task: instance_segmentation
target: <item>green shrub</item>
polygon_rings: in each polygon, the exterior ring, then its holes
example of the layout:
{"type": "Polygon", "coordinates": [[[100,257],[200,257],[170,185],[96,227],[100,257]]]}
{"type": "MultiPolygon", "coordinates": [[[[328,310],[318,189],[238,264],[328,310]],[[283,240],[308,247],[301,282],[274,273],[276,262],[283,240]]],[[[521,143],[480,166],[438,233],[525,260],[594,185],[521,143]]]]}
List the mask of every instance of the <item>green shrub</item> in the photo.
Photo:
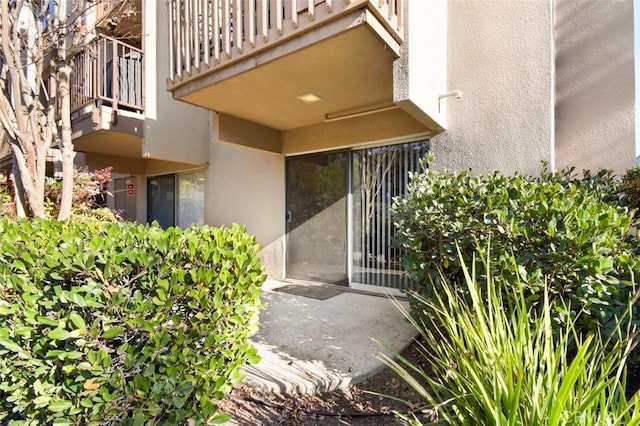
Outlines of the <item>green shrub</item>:
{"type": "Polygon", "coordinates": [[[413,175],[406,198],[396,199],[393,208],[398,234],[398,243],[405,251],[404,265],[418,286],[418,291],[428,297],[434,285],[438,287],[440,280],[439,268],[446,280],[460,283],[464,281],[461,260],[456,253],[456,244],[460,247],[465,261],[470,262],[476,246],[485,246],[490,241],[492,246],[491,263],[492,273],[513,281],[519,279],[525,284],[525,294],[530,303],[539,303],[547,279],[552,302],[563,300],[554,316],[556,321],[566,321],[566,317],[584,310],[576,325],[581,331],[605,327],[605,333],[612,332],[633,291],[634,269],[637,263],[632,244],[628,240],[629,229],[633,223],[633,214],[618,204],[617,193],[619,186],[609,172],[587,173],[581,180],[571,179],[568,173],[553,174],[545,173],[538,178],[520,175],[506,176],[496,173],[486,176],[474,176],[467,172],[428,172],[413,175]],[[512,254],[519,266],[518,271],[510,268],[512,254]]]}
{"type": "Polygon", "coordinates": [[[15,208],[13,198],[13,194],[11,188],[11,183],[9,179],[8,173],[0,170],[0,217],[7,216],[14,216],[15,208]]]}
{"type": "Polygon", "coordinates": [[[174,227],[165,231],[159,227],[89,220],[79,223],[50,220],[14,221],[0,218],[0,423],[38,425],[93,424],[183,424],[190,417],[200,424],[216,417],[216,402],[242,378],[240,367],[245,363],[259,360],[256,351],[246,339],[257,330],[263,274],[257,255],[257,243],[238,225],[228,228],[193,227],[183,231],[174,227]]]}
{"type": "Polygon", "coordinates": [[[629,208],[636,209],[640,209],[640,167],[635,167],[628,170],[622,179],[622,190],[625,196],[626,201],[629,208]]]}
{"type": "Polygon", "coordinates": [[[625,362],[637,339],[637,330],[616,328],[617,338],[611,341],[596,332],[581,336],[576,334],[573,319],[558,329],[552,322],[553,309],[549,302],[548,287],[544,287],[540,310],[533,309],[526,300],[524,286],[519,282],[511,282],[487,272],[480,281],[474,271],[469,272],[461,260],[461,267],[465,278],[462,284],[449,283],[445,278],[429,300],[418,297],[422,322],[405,312],[422,337],[419,350],[427,365],[421,368],[402,357],[396,360],[386,356],[380,357],[424,398],[424,406],[413,415],[399,415],[413,424],[443,419],[448,425],[640,425],[640,394],[627,400],[625,394],[626,379],[625,362]],[[469,299],[460,295],[458,285],[464,286],[469,299]]]}
{"type": "Polygon", "coordinates": [[[90,221],[96,220],[110,222],[117,222],[123,220],[115,211],[105,207],[93,207],[87,204],[80,204],[72,206],[70,220],[75,221],[89,220],[90,221]]]}

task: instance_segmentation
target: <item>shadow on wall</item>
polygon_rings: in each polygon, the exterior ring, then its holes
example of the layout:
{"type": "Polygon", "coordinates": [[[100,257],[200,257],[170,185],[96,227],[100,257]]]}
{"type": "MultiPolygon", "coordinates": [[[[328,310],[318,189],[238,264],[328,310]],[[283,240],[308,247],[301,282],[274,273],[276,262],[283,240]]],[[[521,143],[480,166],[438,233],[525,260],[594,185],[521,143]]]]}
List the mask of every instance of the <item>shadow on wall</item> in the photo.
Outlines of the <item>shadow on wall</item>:
{"type": "Polygon", "coordinates": [[[591,169],[610,168],[621,174],[629,167],[634,166],[635,152],[635,112],[633,10],[632,1],[618,2],[591,1],[577,2],[563,0],[556,3],[555,39],[556,67],[556,167],[561,168],[574,165],[579,169],[591,169]]]}

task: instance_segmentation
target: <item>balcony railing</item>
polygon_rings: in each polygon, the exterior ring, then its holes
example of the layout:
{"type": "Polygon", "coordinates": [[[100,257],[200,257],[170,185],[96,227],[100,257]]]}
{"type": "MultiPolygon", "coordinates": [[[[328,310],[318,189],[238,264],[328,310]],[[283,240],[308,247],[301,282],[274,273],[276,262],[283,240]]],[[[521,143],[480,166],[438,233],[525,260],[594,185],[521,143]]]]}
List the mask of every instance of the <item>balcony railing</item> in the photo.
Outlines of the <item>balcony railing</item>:
{"type": "Polygon", "coordinates": [[[170,46],[170,88],[195,75],[222,67],[250,56],[334,19],[353,11],[366,8],[376,16],[393,37],[401,43],[403,36],[403,0],[171,0],[169,4],[170,46]]]}
{"type": "Polygon", "coordinates": [[[140,49],[108,37],[101,36],[91,42],[89,47],[75,57],[71,86],[71,111],[75,112],[90,104],[98,104],[110,106],[115,110],[122,109],[140,112],[144,111],[143,98],[143,55],[140,49]]]}

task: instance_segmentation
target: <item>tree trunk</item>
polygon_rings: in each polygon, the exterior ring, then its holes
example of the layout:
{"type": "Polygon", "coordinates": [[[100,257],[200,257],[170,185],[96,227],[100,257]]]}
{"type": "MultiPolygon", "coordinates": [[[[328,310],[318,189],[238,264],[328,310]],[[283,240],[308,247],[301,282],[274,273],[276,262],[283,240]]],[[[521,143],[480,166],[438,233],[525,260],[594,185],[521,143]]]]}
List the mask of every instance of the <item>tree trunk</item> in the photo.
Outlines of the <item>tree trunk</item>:
{"type": "Polygon", "coordinates": [[[58,218],[60,220],[66,220],[70,218],[73,199],[74,179],[74,158],[75,154],[73,148],[71,125],[71,114],[70,79],[72,70],[71,66],[67,64],[59,68],[59,84],[58,91],[60,102],[61,130],[60,137],[60,147],[62,155],[62,172],[63,176],[62,185],[62,194],[58,218]]]}
{"type": "MultiPolygon", "coordinates": [[[[15,159],[12,162],[12,174],[11,179],[14,191],[14,200],[16,208],[16,213],[17,217],[22,218],[26,218],[25,201],[23,196],[24,194],[24,190],[17,165],[15,159]]],[[[13,153],[12,156],[16,156],[13,153]]]]}
{"type": "MultiPolygon", "coordinates": [[[[34,217],[46,217],[44,198],[45,168],[46,151],[42,160],[34,159],[31,161],[23,155],[20,148],[17,143],[12,142],[11,145],[14,163],[14,170],[18,169],[14,177],[18,186],[16,188],[22,196],[23,206],[30,211],[34,217]]],[[[19,141],[28,144],[29,142],[19,141]]],[[[39,146],[38,151],[41,150],[39,146]]]]}

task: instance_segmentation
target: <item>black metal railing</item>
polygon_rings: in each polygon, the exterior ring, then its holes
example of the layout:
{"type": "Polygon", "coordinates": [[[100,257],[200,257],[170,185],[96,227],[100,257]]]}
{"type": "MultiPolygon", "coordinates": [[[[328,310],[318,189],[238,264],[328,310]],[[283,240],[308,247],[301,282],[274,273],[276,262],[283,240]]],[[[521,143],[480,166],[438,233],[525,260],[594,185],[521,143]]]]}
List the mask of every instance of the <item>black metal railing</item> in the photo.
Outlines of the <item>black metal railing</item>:
{"type": "Polygon", "coordinates": [[[71,86],[71,111],[75,112],[87,105],[94,103],[111,106],[115,109],[125,109],[140,112],[144,112],[143,75],[143,55],[142,50],[112,38],[101,36],[90,43],[86,49],[74,58],[71,86]]]}

